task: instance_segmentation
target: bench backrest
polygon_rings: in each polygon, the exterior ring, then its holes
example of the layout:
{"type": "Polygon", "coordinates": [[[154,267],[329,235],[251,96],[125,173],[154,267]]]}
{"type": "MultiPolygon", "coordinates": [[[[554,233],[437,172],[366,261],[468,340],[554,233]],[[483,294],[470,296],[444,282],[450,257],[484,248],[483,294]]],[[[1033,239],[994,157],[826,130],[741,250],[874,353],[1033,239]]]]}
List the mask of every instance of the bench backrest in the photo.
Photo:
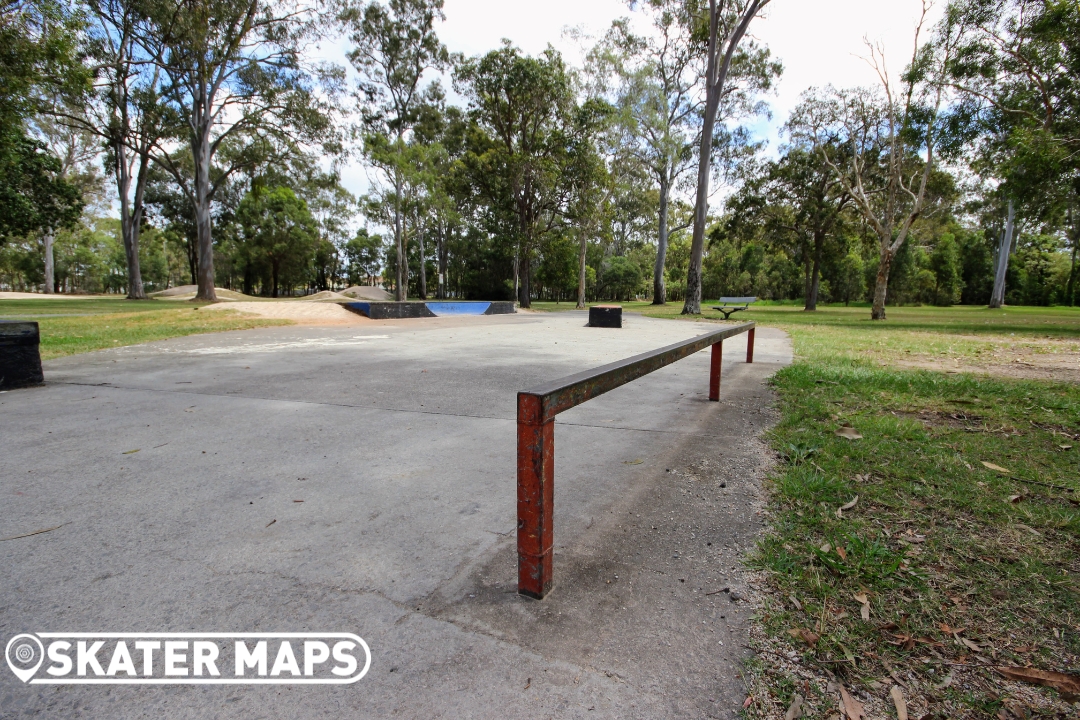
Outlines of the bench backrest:
{"type": "Polygon", "coordinates": [[[756,297],[723,297],[719,298],[719,302],[727,304],[747,304],[756,302],[757,298],[756,297]]]}

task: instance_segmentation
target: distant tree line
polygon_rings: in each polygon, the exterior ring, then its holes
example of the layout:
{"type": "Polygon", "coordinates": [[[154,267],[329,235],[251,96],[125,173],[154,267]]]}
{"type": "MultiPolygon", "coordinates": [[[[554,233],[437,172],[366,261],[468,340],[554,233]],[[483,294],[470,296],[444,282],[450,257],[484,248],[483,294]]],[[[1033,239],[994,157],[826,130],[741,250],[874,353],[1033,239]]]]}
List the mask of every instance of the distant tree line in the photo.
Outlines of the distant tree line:
{"type": "Polygon", "coordinates": [[[0,287],[55,292],[121,292],[136,299],[169,286],[192,283],[201,299],[215,299],[217,287],[277,297],[377,282],[401,298],[556,300],[580,304],[596,299],[682,302],[684,312],[699,313],[702,299],[732,294],[801,301],[808,311],[828,302],[870,303],[873,318],[884,319],[887,305],[972,303],[1075,304],[1080,298],[1080,124],[1080,9],[1066,0],[952,0],[936,27],[920,23],[914,51],[898,76],[889,75],[881,48],[866,48],[880,82],[866,88],[811,87],[786,121],[780,147],[768,148],[746,128],[768,114],[767,98],[783,68],[749,30],[766,9],[781,23],[784,11],[765,0],[636,0],[602,37],[577,37],[585,49],[583,65],[572,68],[555,48],[531,57],[508,42],[476,58],[453,55],[438,39],[442,0],[316,3],[299,0],[15,0],[0,10],[3,84],[0,112],[0,287]],[[313,62],[304,51],[314,42],[345,38],[351,71],[313,62]],[[365,197],[353,197],[339,183],[342,163],[360,160],[373,182],[365,197]],[[446,83],[465,105],[447,101],[446,83]]]}

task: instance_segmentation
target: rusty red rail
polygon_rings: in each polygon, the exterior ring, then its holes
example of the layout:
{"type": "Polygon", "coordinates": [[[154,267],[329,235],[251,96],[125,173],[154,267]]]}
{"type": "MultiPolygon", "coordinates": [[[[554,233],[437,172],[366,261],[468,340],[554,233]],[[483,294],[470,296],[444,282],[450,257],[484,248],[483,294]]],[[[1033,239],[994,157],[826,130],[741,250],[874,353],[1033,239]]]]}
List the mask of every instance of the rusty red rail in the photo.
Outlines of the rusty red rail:
{"type": "Polygon", "coordinates": [[[519,593],[542,600],[552,585],[553,519],[554,419],[557,414],[622,385],[711,346],[710,381],[709,400],[719,401],[722,349],[723,340],[744,332],[748,333],[747,362],[753,362],[755,322],[748,322],[735,326],[725,326],[707,334],[518,392],[517,498],[518,516],[519,593]]]}

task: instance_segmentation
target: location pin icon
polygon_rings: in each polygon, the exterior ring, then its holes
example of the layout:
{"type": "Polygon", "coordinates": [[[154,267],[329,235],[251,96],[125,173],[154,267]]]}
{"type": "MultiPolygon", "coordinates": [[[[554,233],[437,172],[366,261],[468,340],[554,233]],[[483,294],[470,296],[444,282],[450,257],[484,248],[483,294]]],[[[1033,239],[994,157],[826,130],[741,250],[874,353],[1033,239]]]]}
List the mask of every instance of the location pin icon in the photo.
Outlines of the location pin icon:
{"type": "Polygon", "coordinates": [[[44,656],[44,647],[38,638],[31,634],[20,634],[12,638],[7,644],[5,654],[9,667],[16,676],[25,683],[34,675],[43,662],[44,656]]]}

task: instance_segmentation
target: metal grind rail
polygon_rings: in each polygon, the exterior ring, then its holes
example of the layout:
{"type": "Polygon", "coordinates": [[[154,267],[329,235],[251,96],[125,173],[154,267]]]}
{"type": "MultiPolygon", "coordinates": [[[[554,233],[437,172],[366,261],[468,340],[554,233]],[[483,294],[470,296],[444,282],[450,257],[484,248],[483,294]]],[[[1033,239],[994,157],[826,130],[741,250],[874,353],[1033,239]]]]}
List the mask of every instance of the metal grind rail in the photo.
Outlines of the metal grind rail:
{"type": "Polygon", "coordinates": [[[712,346],[709,382],[709,400],[719,401],[723,340],[744,332],[748,333],[747,362],[753,363],[755,322],[749,322],[734,326],[726,326],[700,336],[518,392],[517,449],[517,484],[519,579],[517,592],[541,600],[552,586],[554,468],[554,419],[557,414],[706,348],[712,346]]]}

